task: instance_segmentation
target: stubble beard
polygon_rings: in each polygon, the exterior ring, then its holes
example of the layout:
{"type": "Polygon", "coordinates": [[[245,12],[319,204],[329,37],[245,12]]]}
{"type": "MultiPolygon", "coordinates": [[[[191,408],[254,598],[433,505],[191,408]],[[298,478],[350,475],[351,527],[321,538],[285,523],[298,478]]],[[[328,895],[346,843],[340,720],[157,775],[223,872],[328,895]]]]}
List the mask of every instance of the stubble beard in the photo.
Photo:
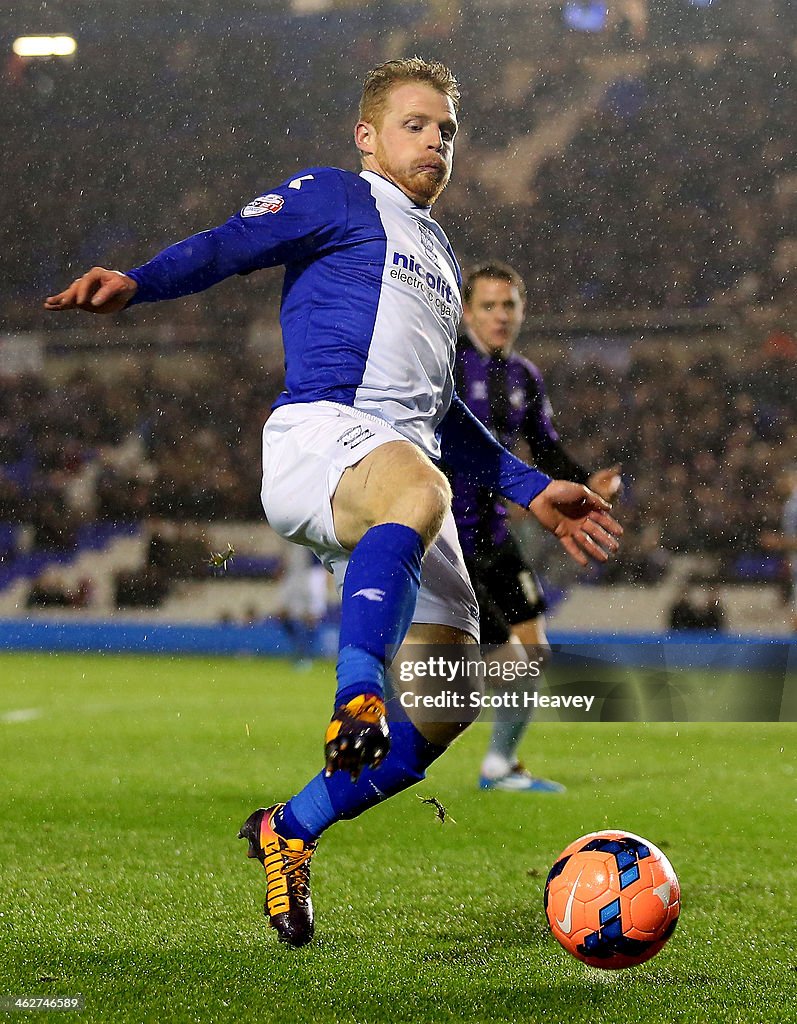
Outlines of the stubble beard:
{"type": "Polygon", "coordinates": [[[431,206],[440,196],[447,186],[449,179],[448,173],[441,180],[439,177],[428,172],[421,172],[421,174],[415,176],[423,181],[425,186],[423,190],[418,189],[417,194],[422,197],[425,205],[431,206]]]}
{"type": "Polygon", "coordinates": [[[443,192],[447,185],[450,177],[450,171],[447,167],[442,177],[430,171],[415,171],[391,166],[385,158],[385,154],[377,152],[377,158],[386,175],[416,203],[423,206],[431,206],[443,192]]]}

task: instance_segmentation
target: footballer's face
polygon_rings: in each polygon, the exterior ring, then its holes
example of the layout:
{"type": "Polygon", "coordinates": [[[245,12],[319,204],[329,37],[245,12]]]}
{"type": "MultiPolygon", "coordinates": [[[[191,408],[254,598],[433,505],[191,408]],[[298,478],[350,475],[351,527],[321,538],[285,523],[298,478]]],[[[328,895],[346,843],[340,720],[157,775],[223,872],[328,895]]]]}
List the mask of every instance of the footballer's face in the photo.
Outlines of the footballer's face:
{"type": "Polygon", "coordinates": [[[477,277],[473,283],[470,301],[465,303],[463,313],[465,323],[468,329],[491,355],[498,353],[509,354],[520,332],[525,312],[525,305],[517,286],[508,281],[486,277],[477,277]]]}
{"type": "Polygon", "coordinates": [[[451,173],[455,135],[457,130],[456,114],[451,98],[425,82],[410,81],[395,86],[390,90],[378,124],[361,121],[355,126],[355,141],[361,153],[364,168],[375,172],[393,182],[418,206],[431,206],[445,188],[451,173]]]}

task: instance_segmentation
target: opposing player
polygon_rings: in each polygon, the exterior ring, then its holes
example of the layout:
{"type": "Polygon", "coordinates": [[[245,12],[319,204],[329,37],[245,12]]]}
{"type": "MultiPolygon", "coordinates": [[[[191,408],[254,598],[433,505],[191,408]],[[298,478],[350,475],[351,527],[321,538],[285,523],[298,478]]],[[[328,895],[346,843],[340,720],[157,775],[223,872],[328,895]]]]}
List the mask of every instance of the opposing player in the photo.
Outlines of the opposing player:
{"type": "MultiPolygon", "coordinates": [[[[552,423],[552,413],[541,374],[534,364],[513,351],[525,315],[525,286],[519,274],[509,265],[492,261],[472,268],[463,284],[464,330],[458,341],[454,382],[459,396],[507,449],[514,450],[521,439],[528,444],[534,464],[545,473],[586,485],[609,501],[620,489],[619,465],[589,473],[566,452],[552,423]]],[[[481,610],[481,644],[493,648],[492,658],[544,657],[547,646],[544,614],[546,602],[536,574],[525,563],[509,531],[505,507],[494,490],[461,472],[452,473],[453,509],[464,556],[481,610]]],[[[530,712],[518,710],[494,722],[489,746],[482,763],[479,781],[480,788],[528,792],[560,792],[561,784],[530,774],[518,757],[518,746],[530,722],[530,712]]]]}
{"type": "Polygon", "coordinates": [[[328,167],[311,167],[256,198],[222,225],[179,242],[127,274],[95,268],[45,303],[46,309],[116,312],[133,303],[176,298],[209,287],[228,276],[285,264],[281,317],[286,365],[285,389],[264,429],[262,501],[269,523],[285,538],[312,547],[342,587],[341,627],[334,712],[325,739],[325,768],[289,801],[253,812],[239,833],[266,871],[266,914],[282,940],[296,947],[311,941],[314,926],[309,867],[319,835],[334,822],[354,816],[415,783],[468,722],[387,721],[385,703],[386,654],[403,642],[472,644],[478,640],[478,610],[457,539],[447,479],[434,463],[442,451],[450,465],[529,509],[578,563],[606,559],[616,548],[621,530],[602,499],[581,485],[551,479],[507,453],[453,394],[452,365],[461,306],[459,270],[446,237],[429,212],[451,173],[459,94],[456,81],[446,67],[414,58],[382,64],[367,75],[354,136],[363,167],[359,174],[328,167]]]}

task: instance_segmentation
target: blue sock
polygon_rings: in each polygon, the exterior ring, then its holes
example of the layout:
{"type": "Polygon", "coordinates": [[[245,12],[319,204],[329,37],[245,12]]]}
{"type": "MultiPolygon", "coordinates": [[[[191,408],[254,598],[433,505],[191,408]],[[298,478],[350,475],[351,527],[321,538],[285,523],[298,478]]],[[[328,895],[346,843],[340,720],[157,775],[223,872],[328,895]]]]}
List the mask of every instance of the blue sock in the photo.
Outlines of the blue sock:
{"type": "Polygon", "coordinates": [[[330,825],[339,820],[354,818],[374,805],[422,780],[425,776],[425,769],[447,748],[428,742],[409,721],[397,721],[390,724],[391,749],[384,762],[377,769],[365,769],[355,783],[347,773],[338,770],[326,779],[323,771],[310,781],[297,795],[290,799],[281,813],[275,817],[275,828],[285,838],[299,838],[306,842],[314,841],[330,825]]]}
{"type": "Polygon", "coordinates": [[[394,522],[370,528],[354,548],[348,564],[343,587],[335,705],[339,706],[366,692],[383,697],[386,650],[400,646],[411,624],[420,584],[421,566],[424,549],[420,535],[409,527],[394,522]]]}

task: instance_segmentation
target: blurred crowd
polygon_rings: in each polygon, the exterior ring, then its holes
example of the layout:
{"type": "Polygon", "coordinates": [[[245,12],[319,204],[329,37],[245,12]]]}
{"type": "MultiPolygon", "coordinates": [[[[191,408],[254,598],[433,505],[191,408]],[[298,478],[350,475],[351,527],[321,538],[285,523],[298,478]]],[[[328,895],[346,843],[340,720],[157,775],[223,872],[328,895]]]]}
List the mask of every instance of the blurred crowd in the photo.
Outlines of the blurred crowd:
{"type": "MultiPolygon", "coordinates": [[[[480,132],[476,153],[469,154],[466,194],[456,193],[458,214],[453,233],[461,251],[478,253],[487,238],[493,252],[502,252],[522,271],[529,285],[529,307],[536,313],[572,313],[624,309],[743,308],[751,304],[793,301],[797,247],[797,108],[794,53],[747,46],[732,48],[712,46],[659,63],[645,63],[611,81],[596,108],[587,115],[563,151],[545,161],[515,203],[495,203],[479,184],[479,169],[495,144],[495,128],[480,132]]],[[[538,91],[558,90],[566,95],[579,87],[572,82],[580,67],[561,60],[533,83],[532,95],[520,94],[509,110],[509,122],[519,134],[525,111],[534,109],[538,91]]],[[[494,100],[482,113],[496,119],[500,116],[494,100]]]]}
{"type": "Polygon", "coordinates": [[[637,353],[615,370],[596,362],[579,365],[564,359],[548,367],[547,375],[560,432],[587,467],[622,464],[625,487],[621,514],[628,533],[621,555],[610,566],[608,579],[654,582],[662,576],[668,553],[707,553],[716,555],[730,579],[742,556],[763,554],[762,534],[777,527],[782,505],[778,476],[797,456],[794,428],[794,396],[797,392],[797,343],[775,334],[764,345],[743,355],[723,347],[685,346],[678,351],[637,353]]]}
{"type": "MultiPolygon", "coordinates": [[[[450,62],[461,78],[463,97],[455,174],[438,212],[463,263],[489,255],[509,259],[527,278],[532,313],[573,313],[631,308],[734,307],[781,298],[792,286],[797,253],[797,91],[794,87],[794,26],[782,18],[779,36],[742,35],[730,20],[725,33],[697,32],[690,44],[643,24],[599,36],[565,31],[547,8],[507,3],[496,16],[474,3],[412,6],[386,2],[346,7],[326,16],[288,19],[276,33],[265,11],[235,18],[235,3],[223,27],[207,16],[192,29],[189,14],[137,23],[135,33],[84,32],[73,62],[9,62],[1,81],[0,129],[6,142],[6,186],[0,199],[9,222],[20,224],[0,251],[1,310],[14,328],[60,326],[44,320],[37,306],[42,296],[94,263],[128,269],[180,237],[221,222],[251,199],[304,167],[321,164],[357,168],[351,132],[362,73],[378,59],[415,51],[450,62]],[[539,161],[527,149],[528,141],[569,125],[539,161]]],[[[238,328],[277,311],[279,272],[226,283],[203,296],[157,311],[158,321],[209,322],[238,328]]],[[[714,17],[682,0],[669,0],[672,24],[714,17]]],[[[607,6],[639,8],[643,0],[607,6]]],[[[154,314],[137,309],[133,323],[154,314]]]]}
{"type": "Polygon", "coordinates": [[[0,520],[31,523],[37,549],[64,550],[74,546],[77,527],[83,521],[128,522],[150,517],[182,521],[254,520],[262,515],[257,484],[261,428],[281,383],[264,373],[262,364],[251,356],[231,356],[203,361],[200,373],[166,381],[158,376],[154,362],[146,361],[109,380],[79,372],[55,383],[30,375],[3,380],[0,390],[0,520]]]}

